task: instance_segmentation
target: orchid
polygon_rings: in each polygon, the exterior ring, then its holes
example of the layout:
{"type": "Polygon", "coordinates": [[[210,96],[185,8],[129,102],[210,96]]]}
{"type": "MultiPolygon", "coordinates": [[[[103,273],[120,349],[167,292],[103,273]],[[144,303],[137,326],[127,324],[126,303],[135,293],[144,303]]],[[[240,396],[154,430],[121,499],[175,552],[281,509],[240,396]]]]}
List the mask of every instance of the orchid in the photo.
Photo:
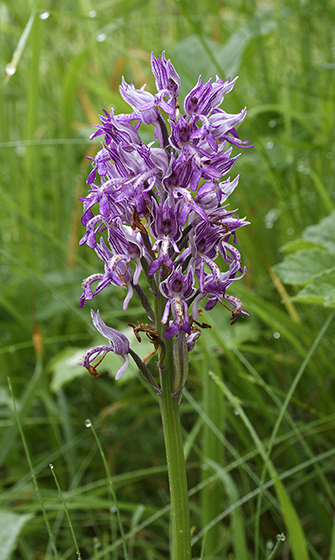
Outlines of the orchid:
{"type": "Polygon", "coordinates": [[[82,219],[86,232],[80,242],[92,248],[102,262],[103,270],[90,275],[82,284],[81,307],[104,290],[115,286],[126,291],[122,307],[126,312],[130,299],[137,297],[148,318],[148,323],[130,324],[137,340],[141,342],[140,333],[145,333],[154,349],[142,359],[131,347],[125,335],[105,325],[98,313],[91,312],[94,326],[109,342],[87,351],[81,363],[96,378],[99,374],[96,369],[109,351],[124,357],[124,363],[115,376],[120,379],[132,357],[145,380],[149,382],[159,398],[166,449],[171,498],[173,549],[172,560],[191,560],[190,525],[186,473],[178,408],[188,373],[188,353],[194,349],[203,328],[210,327],[199,319],[202,304],[206,312],[218,305],[231,310],[231,325],[242,315],[247,315],[240,300],[229,292],[231,286],[245,275],[247,269],[242,266],[240,253],[236,246],[238,230],[250,222],[238,216],[235,209],[230,209],[227,201],[238,185],[239,177],[230,179],[229,174],[240,154],[233,155],[233,147],[250,148],[248,141],[240,140],[236,128],[246,117],[245,107],[238,114],[229,114],[219,107],[226,96],[233,88],[237,78],[224,81],[218,77],[204,83],[201,77],[185,99],[181,115],[179,102],[180,78],[163,51],[161,57],[150,56],[157,92],[153,95],[143,86],[139,89],[122,79],[120,94],[133,110],[129,115],[115,115],[105,110],[91,138],[104,137],[101,148],[92,161],[92,169],[88,178],[89,193],[82,201],[84,209],[82,219]],[[146,144],[141,141],[142,125],[153,126],[154,141],[146,144]],[[158,371],[146,364],[157,354],[158,371]]]}
{"type": "Polygon", "coordinates": [[[95,377],[99,376],[95,366],[91,365],[94,360],[102,354],[101,362],[108,352],[112,352],[123,357],[124,363],[118,371],[116,375],[116,379],[120,379],[129,364],[129,342],[125,335],[110,327],[108,327],[100,317],[99,312],[95,313],[91,309],[91,314],[93,323],[98,332],[109,341],[108,345],[104,344],[104,345],[95,346],[86,353],[80,365],[82,365],[87,368],[90,373],[95,377]]]}
{"type": "MultiPolygon", "coordinates": [[[[123,305],[125,311],[135,292],[160,338],[162,353],[165,340],[179,336],[192,337],[186,346],[191,350],[202,332],[193,328],[200,312],[199,305],[202,300],[208,300],[204,309],[209,310],[219,303],[232,311],[232,323],[242,314],[246,314],[240,301],[226,291],[234,281],[245,275],[240,254],[235,246],[237,230],[249,223],[227,207],[227,200],[238,184],[238,178],[227,177],[239,155],[232,155],[232,146],[250,147],[248,142],[240,140],[235,128],[246,117],[246,108],[236,114],[227,114],[220,106],[225,97],[233,88],[237,78],[224,81],[217,77],[204,83],[200,77],[184,101],[184,113],[180,114],[179,96],[180,79],[173,65],[163,52],[160,57],[150,56],[157,92],[153,95],[143,86],[139,89],[122,79],[120,94],[133,110],[130,114],[116,115],[105,110],[91,138],[104,136],[104,143],[93,160],[93,166],[88,178],[89,194],[82,200],[84,208],[82,223],[87,230],[81,241],[94,249],[104,266],[104,272],[96,272],[83,281],[83,292],[80,302],[81,307],[111,285],[127,289],[123,305]],[[162,298],[160,316],[154,313],[141,282],[142,275],[155,298],[162,298]],[[154,126],[155,141],[146,145],[141,140],[141,124],[154,126]],[[218,256],[226,263],[226,270],[220,270],[218,256]]],[[[91,354],[83,363],[92,372],[91,354]]],[[[101,319],[94,318],[94,325],[101,331],[101,319]]],[[[163,357],[158,364],[163,367],[163,357]]]]}

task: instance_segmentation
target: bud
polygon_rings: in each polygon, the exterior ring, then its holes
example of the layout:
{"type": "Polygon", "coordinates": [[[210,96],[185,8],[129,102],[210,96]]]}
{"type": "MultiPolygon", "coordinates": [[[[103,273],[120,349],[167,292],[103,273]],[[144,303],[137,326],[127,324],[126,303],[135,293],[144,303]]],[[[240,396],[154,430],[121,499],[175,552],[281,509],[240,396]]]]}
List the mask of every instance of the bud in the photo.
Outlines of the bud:
{"type": "Polygon", "coordinates": [[[185,333],[186,332],[180,331],[179,332],[175,339],[173,347],[174,369],[174,373],[172,389],[172,396],[178,396],[185,385],[188,374],[188,368],[189,362],[188,355],[188,351],[185,333]]]}

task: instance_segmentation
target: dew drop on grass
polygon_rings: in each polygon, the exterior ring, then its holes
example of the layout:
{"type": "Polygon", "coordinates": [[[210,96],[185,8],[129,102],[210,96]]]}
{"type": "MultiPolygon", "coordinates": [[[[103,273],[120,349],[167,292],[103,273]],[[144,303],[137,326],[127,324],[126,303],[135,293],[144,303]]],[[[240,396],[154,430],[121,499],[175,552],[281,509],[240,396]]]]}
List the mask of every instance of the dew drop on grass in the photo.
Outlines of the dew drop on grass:
{"type": "Polygon", "coordinates": [[[92,424],[90,420],[91,419],[86,419],[85,422],[85,426],[88,428],[90,428],[92,424]]]}
{"type": "Polygon", "coordinates": [[[234,413],[237,417],[240,413],[238,409],[235,409],[234,413]]]}
{"type": "Polygon", "coordinates": [[[54,465],[50,463],[49,466],[52,471],[54,469],[54,465]]]}
{"type": "Polygon", "coordinates": [[[14,64],[10,63],[9,62],[6,66],[5,71],[6,69],[6,74],[11,76],[15,74],[16,70],[16,66],[14,64]]]}
{"type": "Polygon", "coordinates": [[[39,16],[41,20],[44,20],[48,19],[50,15],[49,12],[45,11],[46,12],[41,13],[39,16]]]}
{"type": "Polygon", "coordinates": [[[88,16],[91,18],[95,18],[97,14],[96,10],[93,10],[93,9],[89,11],[88,16]]]}
{"type": "Polygon", "coordinates": [[[115,506],[111,506],[110,511],[112,513],[116,513],[117,511],[117,507],[115,506]]]}
{"type": "Polygon", "coordinates": [[[277,540],[280,541],[284,542],[286,540],[286,536],[282,533],[277,535],[277,540]]]}
{"type": "Polygon", "coordinates": [[[280,337],[280,333],[276,331],[277,332],[274,332],[273,336],[275,339],[279,339],[280,337]]]}
{"type": "Polygon", "coordinates": [[[101,33],[97,35],[96,40],[99,42],[104,42],[106,39],[106,35],[105,33],[101,33]]]}

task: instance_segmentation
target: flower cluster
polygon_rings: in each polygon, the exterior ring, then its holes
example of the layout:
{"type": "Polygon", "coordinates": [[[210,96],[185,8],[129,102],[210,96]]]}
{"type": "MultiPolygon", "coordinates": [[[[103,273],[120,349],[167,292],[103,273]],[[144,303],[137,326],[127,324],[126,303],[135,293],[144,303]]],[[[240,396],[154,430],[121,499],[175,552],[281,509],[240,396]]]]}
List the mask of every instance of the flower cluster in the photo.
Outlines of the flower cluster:
{"type": "MultiPolygon", "coordinates": [[[[93,160],[93,168],[88,178],[89,194],[82,200],[84,207],[82,223],[87,230],[80,243],[92,248],[102,262],[104,271],[90,276],[83,281],[82,306],[110,284],[127,289],[122,307],[125,311],[134,293],[138,297],[157,333],[162,333],[161,344],[181,333],[185,336],[188,351],[192,349],[200,333],[198,320],[200,303],[204,300],[206,310],[210,310],[218,303],[231,306],[233,324],[243,311],[241,301],[226,292],[234,281],[244,276],[240,254],[236,247],[236,230],[249,223],[236,215],[236,210],[229,210],[226,201],[238,184],[238,179],[225,178],[233,166],[238,156],[232,157],[233,146],[250,147],[247,141],[240,141],[235,128],[245,118],[246,108],[237,114],[228,114],[220,107],[225,95],[233,89],[236,79],[223,81],[219,78],[203,83],[201,77],[185,99],[182,112],[178,100],[180,79],[173,65],[162,53],[161,59],[152,54],[151,64],[156,83],[157,92],[154,96],[143,88],[138,89],[122,80],[119,93],[132,109],[132,113],[115,115],[113,109],[109,113],[105,110],[91,138],[104,137],[102,147],[93,160]],[[155,315],[144,289],[140,285],[141,275],[145,277],[154,299],[163,301],[161,317],[155,315]],[[153,125],[155,140],[147,145],[141,141],[140,130],[142,125],[153,125]],[[223,271],[217,263],[226,263],[223,271]]],[[[105,325],[97,313],[92,315],[95,327],[110,341],[109,345],[89,350],[82,363],[93,375],[98,374],[91,362],[99,353],[116,352],[126,358],[129,352],[129,342],[123,335],[105,325]]],[[[123,373],[126,362],[117,375],[123,373]]]]}

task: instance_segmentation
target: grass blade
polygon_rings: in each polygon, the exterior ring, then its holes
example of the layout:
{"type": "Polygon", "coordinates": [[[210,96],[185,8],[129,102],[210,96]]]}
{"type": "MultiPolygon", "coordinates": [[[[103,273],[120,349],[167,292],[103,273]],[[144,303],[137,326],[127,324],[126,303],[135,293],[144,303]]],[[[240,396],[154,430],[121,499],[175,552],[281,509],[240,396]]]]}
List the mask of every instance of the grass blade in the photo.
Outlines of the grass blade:
{"type": "Polygon", "coordinates": [[[264,446],[240,404],[222,380],[214,373],[210,371],[210,374],[220,389],[221,389],[237,412],[243,422],[256,446],[272,479],[273,479],[277,494],[283,513],[286,527],[289,535],[292,548],[292,552],[294,560],[309,560],[309,556],[306,541],[300,522],[299,518],[287,492],[279,479],[275,468],[266,451],[264,446]]]}
{"type": "Polygon", "coordinates": [[[59,560],[59,557],[54,539],[49,522],[46,512],[43,500],[39,488],[33,465],[31,459],[26,441],[24,434],[19,416],[17,412],[16,405],[12,388],[10,379],[8,378],[9,391],[12,397],[13,403],[14,414],[17,422],[21,437],[28,463],[35,490],[43,515],[49,536],[52,547],[56,560],[59,560]]]}
{"type": "Polygon", "coordinates": [[[66,503],[63,496],[58,480],[54,471],[54,466],[53,464],[49,464],[58,492],[68,521],[71,533],[74,543],[78,559],[81,560],[81,556],[73,527],[66,503]]]}
{"type": "Polygon", "coordinates": [[[31,15],[19,40],[15,49],[10,63],[7,64],[6,69],[6,74],[5,83],[7,84],[11,76],[16,72],[18,64],[20,60],[24,50],[30,34],[35,18],[36,13],[34,9],[31,15]]]}
{"type": "Polygon", "coordinates": [[[118,505],[116,494],[114,489],[113,482],[109,469],[107,461],[99,439],[93,425],[88,418],[85,422],[86,427],[91,428],[95,439],[98,446],[99,450],[106,472],[109,484],[109,489],[111,493],[114,503],[116,510],[119,527],[122,542],[123,546],[124,556],[125,560],[128,560],[128,555],[125,537],[121,518],[120,511],[118,505]]]}

